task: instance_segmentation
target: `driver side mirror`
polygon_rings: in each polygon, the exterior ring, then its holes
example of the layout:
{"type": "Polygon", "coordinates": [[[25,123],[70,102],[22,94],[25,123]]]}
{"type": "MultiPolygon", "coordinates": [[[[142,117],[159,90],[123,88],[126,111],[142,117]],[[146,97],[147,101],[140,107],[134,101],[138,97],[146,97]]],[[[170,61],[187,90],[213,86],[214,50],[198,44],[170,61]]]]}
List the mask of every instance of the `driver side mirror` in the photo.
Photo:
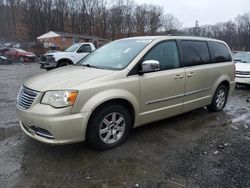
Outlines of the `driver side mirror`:
{"type": "Polygon", "coordinates": [[[142,65],[142,70],[140,72],[141,74],[149,72],[159,71],[160,69],[160,65],[159,61],[153,60],[147,60],[143,62],[142,65]]]}

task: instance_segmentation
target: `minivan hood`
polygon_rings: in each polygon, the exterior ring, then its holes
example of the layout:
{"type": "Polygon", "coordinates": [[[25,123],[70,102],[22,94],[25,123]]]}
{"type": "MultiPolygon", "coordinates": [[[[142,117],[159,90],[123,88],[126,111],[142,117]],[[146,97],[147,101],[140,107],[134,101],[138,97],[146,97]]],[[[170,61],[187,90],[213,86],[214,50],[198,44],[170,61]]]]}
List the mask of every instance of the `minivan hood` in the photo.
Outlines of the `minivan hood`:
{"type": "Polygon", "coordinates": [[[108,70],[91,68],[80,66],[69,66],[61,68],[60,68],[35,76],[31,78],[24,83],[25,86],[31,89],[42,92],[49,90],[59,90],[70,89],[74,89],[74,86],[84,82],[91,81],[95,79],[112,73],[113,72],[112,70],[108,70]]]}

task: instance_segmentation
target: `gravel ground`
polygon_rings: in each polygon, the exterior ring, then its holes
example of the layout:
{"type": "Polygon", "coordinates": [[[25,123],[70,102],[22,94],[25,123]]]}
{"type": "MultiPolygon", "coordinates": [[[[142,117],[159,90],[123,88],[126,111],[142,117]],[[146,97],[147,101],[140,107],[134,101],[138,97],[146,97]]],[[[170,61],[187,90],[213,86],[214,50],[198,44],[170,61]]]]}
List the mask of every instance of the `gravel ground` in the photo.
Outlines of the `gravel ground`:
{"type": "Polygon", "coordinates": [[[243,87],[235,90],[234,94],[229,98],[228,103],[224,111],[219,113],[212,113],[203,108],[172,118],[151,124],[132,130],[130,135],[126,142],[121,146],[105,152],[96,151],[84,143],[61,146],[52,146],[40,143],[28,137],[20,130],[15,112],[15,101],[18,90],[24,80],[43,71],[36,63],[27,65],[0,65],[0,72],[0,187],[87,187],[91,188],[124,187],[199,187],[250,187],[250,143],[250,89],[243,87]]]}

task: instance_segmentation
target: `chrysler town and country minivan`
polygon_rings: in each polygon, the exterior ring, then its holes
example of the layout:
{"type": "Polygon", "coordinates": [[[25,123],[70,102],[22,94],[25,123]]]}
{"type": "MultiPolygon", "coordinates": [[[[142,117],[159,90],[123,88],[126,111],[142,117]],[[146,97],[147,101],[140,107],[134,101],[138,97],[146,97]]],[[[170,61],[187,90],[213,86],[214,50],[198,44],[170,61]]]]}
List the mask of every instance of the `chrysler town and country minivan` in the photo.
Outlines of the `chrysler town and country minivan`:
{"type": "Polygon", "coordinates": [[[127,136],[130,129],[146,124],[203,107],[215,112],[222,111],[226,104],[228,95],[232,93],[235,86],[235,70],[230,50],[225,42],[206,38],[163,36],[143,37],[128,38],[114,41],[98,49],[83,59],[75,65],[71,65],[36,76],[25,82],[21,88],[17,97],[17,112],[22,130],[31,137],[42,142],[53,144],[62,144],[86,141],[98,149],[109,149],[122,143],[127,136]]]}

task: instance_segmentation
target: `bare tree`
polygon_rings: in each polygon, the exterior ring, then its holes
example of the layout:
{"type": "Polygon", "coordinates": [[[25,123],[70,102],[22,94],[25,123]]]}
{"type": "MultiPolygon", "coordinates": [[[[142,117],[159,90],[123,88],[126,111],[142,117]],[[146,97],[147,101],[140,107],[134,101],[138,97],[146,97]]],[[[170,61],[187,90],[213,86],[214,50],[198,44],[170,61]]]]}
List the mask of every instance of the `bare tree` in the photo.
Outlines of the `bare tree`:
{"type": "Polygon", "coordinates": [[[250,13],[246,13],[246,14],[239,16],[236,18],[237,28],[239,36],[239,42],[242,46],[243,49],[248,49],[249,51],[250,47],[250,42],[249,44],[250,36],[250,13]]]}
{"type": "Polygon", "coordinates": [[[172,34],[180,29],[182,24],[180,23],[176,17],[175,18],[173,14],[164,14],[161,18],[162,27],[166,35],[167,34],[172,34]]]}

